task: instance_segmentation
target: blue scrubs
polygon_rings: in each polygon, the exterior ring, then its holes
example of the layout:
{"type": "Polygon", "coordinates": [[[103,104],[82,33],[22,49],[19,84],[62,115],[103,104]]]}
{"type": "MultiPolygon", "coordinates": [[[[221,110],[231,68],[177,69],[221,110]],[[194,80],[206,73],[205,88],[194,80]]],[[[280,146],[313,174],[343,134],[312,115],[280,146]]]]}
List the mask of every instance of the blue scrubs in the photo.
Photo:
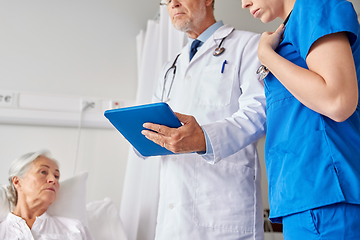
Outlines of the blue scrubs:
{"type": "Polygon", "coordinates": [[[283,233],[284,239],[297,240],[360,240],[360,232],[358,228],[360,220],[360,205],[344,203],[338,203],[336,204],[328,205],[323,207],[309,210],[296,214],[283,217],[283,226],[284,224],[283,233]]]}
{"type": "MultiPolygon", "coordinates": [[[[282,222],[282,217],[309,210],[342,202],[353,204],[360,204],[360,104],[350,118],[343,122],[336,122],[308,108],[301,103],[270,73],[265,80],[265,86],[267,105],[267,121],[268,126],[265,151],[269,187],[270,217],[273,222],[282,222]]],[[[359,87],[360,73],[360,29],[355,10],[350,2],[343,0],[296,0],[292,13],[286,26],[283,40],[276,50],[281,56],[302,67],[308,69],[305,59],[313,43],[320,38],[329,34],[346,31],[351,45],[357,72],[359,87]]]]}

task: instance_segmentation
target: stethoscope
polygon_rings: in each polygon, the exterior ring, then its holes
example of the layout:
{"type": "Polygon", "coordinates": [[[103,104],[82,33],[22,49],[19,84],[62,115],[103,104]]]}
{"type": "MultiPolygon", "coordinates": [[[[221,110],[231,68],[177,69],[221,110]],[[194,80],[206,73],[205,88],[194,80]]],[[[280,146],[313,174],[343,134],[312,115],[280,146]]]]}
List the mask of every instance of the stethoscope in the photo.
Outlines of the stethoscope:
{"type": "MultiPolygon", "coordinates": [[[[267,75],[268,75],[270,71],[269,70],[265,65],[262,65],[257,69],[256,74],[260,75],[259,78],[260,81],[263,81],[267,75]]],[[[287,23],[292,12],[293,11],[291,11],[286,18],[283,23],[284,25],[284,27],[287,23]]],[[[280,40],[281,43],[283,37],[283,35],[280,40]]]]}
{"type": "MultiPolygon", "coordinates": [[[[164,76],[164,82],[162,91],[161,102],[167,102],[170,100],[169,96],[172,88],[176,72],[176,63],[180,55],[181,54],[178,54],[172,64],[167,70],[164,76]],[[167,80],[167,76],[171,69],[173,69],[173,74],[169,89],[167,93],[166,97],[164,100],[165,89],[167,80]]],[[[222,45],[224,41],[234,30],[234,28],[227,36],[223,38],[218,46],[214,51],[213,56],[215,56],[216,57],[221,55],[225,50],[225,49],[222,45]]]]}

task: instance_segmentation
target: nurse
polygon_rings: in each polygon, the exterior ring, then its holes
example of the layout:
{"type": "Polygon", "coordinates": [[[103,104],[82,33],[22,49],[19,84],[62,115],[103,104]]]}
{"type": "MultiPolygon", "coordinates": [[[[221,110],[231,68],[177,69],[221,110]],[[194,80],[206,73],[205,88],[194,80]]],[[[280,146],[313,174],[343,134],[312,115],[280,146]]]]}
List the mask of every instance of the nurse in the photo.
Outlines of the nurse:
{"type": "Polygon", "coordinates": [[[356,13],[351,3],[345,0],[242,0],[242,7],[249,9],[251,14],[266,24],[278,17],[286,21],[276,31],[263,33],[259,44],[258,53],[259,60],[270,72],[264,81],[267,101],[267,121],[268,125],[265,152],[269,188],[270,208],[270,217],[272,221],[283,223],[284,239],[302,239],[342,239],[351,240],[360,238],[358,227],[360,220],[360,116],[359,93],[360,67],[360,51],[359,24],[356,13]]]}
{"type": "Polygon", "coordinates": [[[260,34],[236,30],[232,27],[214,19],[214,0],[166,0],[161,3],[167,8],[173,25],[179,30],[186,32],[189,42],[182,50],[179,56],[164,66],[159,77],[159,84],[153,101],[166,101],[177,114],[183,126],[179,128],[173,128],[147,123],[145,127],[155,131],[144,131],[145,136],[167,149],[180,154],[161,157],[160,190],[155,240],[193,240],[197,239],[216,240],[263,240],[263,213],[260,180],[261,171],[256,148],[257,141],[265,135],[265,98],[264,89],[255,72],[260,65],[256,53],[260,34]],[[171,66],[176,66],[176,74],[172,69],[166,73],[171,66]]]}

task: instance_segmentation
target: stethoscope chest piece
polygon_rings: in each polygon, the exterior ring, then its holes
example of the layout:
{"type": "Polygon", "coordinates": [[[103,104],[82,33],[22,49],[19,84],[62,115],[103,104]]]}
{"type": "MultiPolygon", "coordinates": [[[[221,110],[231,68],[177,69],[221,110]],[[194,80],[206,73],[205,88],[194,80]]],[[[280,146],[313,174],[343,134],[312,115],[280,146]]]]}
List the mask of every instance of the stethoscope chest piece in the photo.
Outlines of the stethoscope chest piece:
{"type": "Polygon", "coordinates": [[[222,54],[225,50],[225,48],[221,47],[222,48],[218,47],[217,47],[214,52],[213,55],[214,56],[218,56],[222,54]]]}
{"type": "Polygon", "coordinates": [[[213,56],[220,56],[225,50],[224,46],[223,48],[222,45],[224,41],[234,30],[234,27],[229,34],[229,35],[226,36],[222,38],[222,39],[220,43],[216,49],[215,50],[213,54],[213,56]]]}

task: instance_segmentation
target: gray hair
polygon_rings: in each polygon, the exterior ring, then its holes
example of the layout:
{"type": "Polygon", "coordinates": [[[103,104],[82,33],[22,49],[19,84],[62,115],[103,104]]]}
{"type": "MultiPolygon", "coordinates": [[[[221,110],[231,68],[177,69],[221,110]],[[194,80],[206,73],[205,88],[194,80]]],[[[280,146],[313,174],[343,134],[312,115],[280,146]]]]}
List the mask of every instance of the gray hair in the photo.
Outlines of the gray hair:
{"type": "Polygon", "coordinates": [[[47,157],[48,158],[52,160],[58,164],[58,162],[50,157],[51,153],[47,150],[38,150],[40,151],[27,153],[16,159],[11,163],[9,171],[9,177],[8,179],[10,184],[7,188],[7,192],[8,198],[12,208],[16,206],[18,201],[18,194],[16,189],[13,183],[13,177],[17,176],[15,177],[23,178],[29,170],[32,164],[41,156],[47,157]]]}

